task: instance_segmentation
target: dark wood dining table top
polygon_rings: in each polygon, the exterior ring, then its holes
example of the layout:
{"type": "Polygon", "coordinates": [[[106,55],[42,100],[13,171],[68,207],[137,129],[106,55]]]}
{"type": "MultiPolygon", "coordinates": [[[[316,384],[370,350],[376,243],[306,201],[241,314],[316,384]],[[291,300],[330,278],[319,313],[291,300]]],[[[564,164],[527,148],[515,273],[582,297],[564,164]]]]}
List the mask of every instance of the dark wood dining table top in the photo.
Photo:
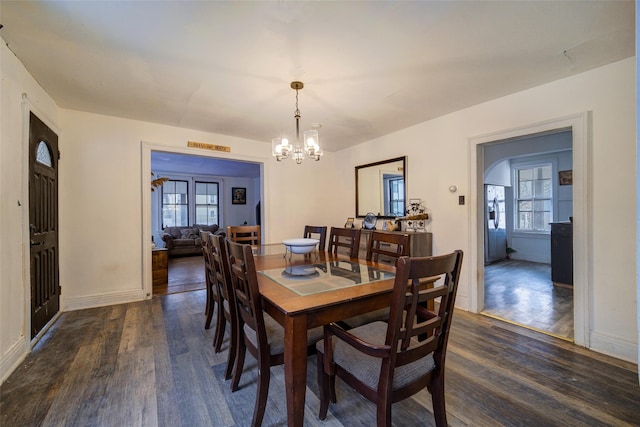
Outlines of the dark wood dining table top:
{"type": "MultiPolygon", "coordinates": [[[[334,290],[306,295],[301,295],[269,278],[263,274],[258,273],[258,280],[262,297],[275,306],[285,315],[292,316],[322,310],[328,307],[343,303],[354,304],[361,300],[365,300],[377,295],[391,294],[395,277],[392,275],[388,278],[358,285],[345,287],[334,290]]],[[[255,254],[256,269],[260,271],[282,268],[288,265],[300,265],[321,263],[335,261],[347,261],[358,262],[364,266],[374,266],[378,269],[394,272],[396,268],[386,265],[378,265],[361,259],[357,260],[351,259],[346,255],[334,254],[322,251],[307,257],[299,254],[294,254],[291,260],[283,256],[284,250],[279,254],[275,244],[266,255],[255,254]]],[[[320,325],[308,325],[309,328],[320,325]]],[[[333,321],[344,319],[333,319],[333,321]]]]}

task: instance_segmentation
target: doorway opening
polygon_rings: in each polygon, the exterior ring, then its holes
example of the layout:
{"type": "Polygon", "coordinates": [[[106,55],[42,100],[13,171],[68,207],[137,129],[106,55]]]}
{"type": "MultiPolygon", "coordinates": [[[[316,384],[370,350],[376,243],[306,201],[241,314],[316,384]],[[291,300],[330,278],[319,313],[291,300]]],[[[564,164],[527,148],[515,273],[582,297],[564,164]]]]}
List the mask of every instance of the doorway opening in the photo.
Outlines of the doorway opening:
{"type": "MultiPolygon", "coordinates": [[[[573,253],[573,341],[580,346],[589,347],[589,326],[590,306],[589,295],[592,285],[589,273],[590,246],[589,239],[591,208],[588,203],[588,197],[589,134],[590,112],[585,112],[574,115],[476,137],[470,138],[471,196],[475,202],[471,206],[471,222],[470,245],[473,250],[470,255],[473,274],[469,278],[471,283],[470,310],[476,313],[485,312],[485,282],[492,263],[485,265],[485,236],[488,220],[486,215],[487,205],[484,194],[486,168],[495,163],[490,157],[490,152],[486,150],[496,144],[534,136],[570,131],[571,139],[572,185],[572,200],[567,204],[571,205],[573,233],[572,239],[573,253]]],[[[518,243],[513,239],[519,238],[518,233],[510,233],[507,225],[507,240],[512,250],[518,243]]],[[[520,217],[508,209],[515,209],[515,204],[505,203],[506,216],[514,220],[520,217]]],[[[540,239],[537,244],[549,246],[549,235],[540,239]]],[[[559,205],[552,205],[552,211],[558,213],[560,209],[559,205]]],[[[506,153],[506,145],[501,152],[503,157],[513,157],[506,153]]],[[[566,218],[549,216],[549,222],[566,218]]],[[[544,265],[545,261],[533,259],[533,261],[544,265]]],[[[554,176],[553,180],[559,180],[559,176],[554,176]]],[[[511,261],[514,256],[510,254],[511,261]]],[[[540,330],[540,332],[553,333],[540,330]]]]}
{"type": "Polygon", "coordinates": [[[178,152],[149,147],[149,167],[153,179],[162,181],[151,190],[148,205],[147,225],[152,243],[152,262],[149,268],[152,284],[147,295],[183,292],[205,289],[204,266],[200,231],[225,230],[227,225],[254,224],[261,219],[254,207],[260,204],[263,192],[263,163],[178,152]],[[237,187],[245,189],[245,204],[233,203],[232,189],[237,187]]]}
{"type": "Polygon", "coordinates": [[[483,174],[485,215],[484,242],[484,307],[483,314],[561,338],[573,342],[573,287],[570,279],[558,284],[551,273],[559,268],[572,269],[571,258],[571,246],[563,265],[559,266],[556,257],[552,258],[553,248],[551,236],[552,225],[567,222],[572,218],[573,196],[571,183],[561,182],[559,178],[561,174],[572,170],[572,133],[569,128],[488,143],[483,146],[483,174]]]}

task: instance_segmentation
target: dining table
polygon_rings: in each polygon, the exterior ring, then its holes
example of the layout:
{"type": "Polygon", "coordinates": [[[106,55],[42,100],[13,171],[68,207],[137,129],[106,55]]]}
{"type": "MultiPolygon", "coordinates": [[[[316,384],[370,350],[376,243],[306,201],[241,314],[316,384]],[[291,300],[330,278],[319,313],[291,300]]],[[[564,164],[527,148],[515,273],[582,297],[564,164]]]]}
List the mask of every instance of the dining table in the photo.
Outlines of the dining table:
{"type": "Polygon", "coordinates": [[[254,248],[254,257],[264,311],[284,327],[284,368],[288,426],[302,426],[304,419],[307,367],[307,330],[389,306],[395,275],[395,266],[374,263],[361,259],[350,258],[345,255],[316,250],[310,253],[287,255],[283,245],[266,245],[254,248]]]}

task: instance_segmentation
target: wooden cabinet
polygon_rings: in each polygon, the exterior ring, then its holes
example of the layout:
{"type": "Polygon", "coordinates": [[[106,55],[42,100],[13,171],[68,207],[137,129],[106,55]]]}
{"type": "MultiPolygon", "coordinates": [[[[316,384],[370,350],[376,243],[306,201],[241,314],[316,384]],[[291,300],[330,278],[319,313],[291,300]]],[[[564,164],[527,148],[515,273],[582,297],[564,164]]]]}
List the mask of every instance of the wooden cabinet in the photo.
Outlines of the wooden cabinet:
{"type": "Polygon", "coordinates": [[[162,285],[166,285],[168,282],[168,250],[165,248],[156,248],[152,250],[152,282],[153,286],[162,285]]]}
{"type": "MultiPolygon", "coordinates": [[[[398,231],[386,231],[376,230],[384,233],[405,234],[409,234],[409,255],[414,257],[423,256],[432,256],[432,233],[428,232],[398,231]]],[[[363,229],[361,230],[360,251],[359,257],[364,259],[365,258],[370,235],[373,230],[363,229]]]]}
{"type": "Polygon", "coordinates": [[[559,222],[551,224],[551,279],[554,285],[563,286],[573,286],[573,243],[572,222],[559,222]]]}

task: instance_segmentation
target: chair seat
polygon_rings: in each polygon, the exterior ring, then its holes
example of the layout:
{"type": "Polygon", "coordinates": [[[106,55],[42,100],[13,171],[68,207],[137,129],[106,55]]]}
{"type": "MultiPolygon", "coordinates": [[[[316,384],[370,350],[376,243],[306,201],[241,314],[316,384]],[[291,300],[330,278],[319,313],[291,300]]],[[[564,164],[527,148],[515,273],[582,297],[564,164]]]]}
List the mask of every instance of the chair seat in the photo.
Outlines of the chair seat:
{"type": "MultiPolygon", "coordinates": [[[[279,324],[270,316],[266,313],[264,313],[264,322],[267,335],[269,342],[269,346],[271,355],[284,353],[284,328],[279,324]]],[[[323,338],[323,327],[317,327],[307,331],[307,340],[310,346],[323,338]]],[[[246,336],[254,346],[258,345],[255,331],[245,323],[243,330],[246,336]]]]}
{"type": "MultiPolygon", "coordinates": [[[[378,382],[380,377],[382,359],[365,354],[339,339],[331,339],[333,350],[333,361],[373,390],[377,389],[378,382]]],[[[397,389],[407,385],[419,377],[428,373],[435,368],[434,358],[430,355],[414,362],[395,369],[393,380],[393,390],[397,389]]],[[[377,321],[349,330],[349,333],[367,342],[374,344],[384,345],[388,326],[386,322],[377,321]]],[[[316,343],[316,348],[319,353],[324,353],[324,339],[316,343]]],[[[412,338],[410,348],[419,343],[416,339],[412,338]]]]}

